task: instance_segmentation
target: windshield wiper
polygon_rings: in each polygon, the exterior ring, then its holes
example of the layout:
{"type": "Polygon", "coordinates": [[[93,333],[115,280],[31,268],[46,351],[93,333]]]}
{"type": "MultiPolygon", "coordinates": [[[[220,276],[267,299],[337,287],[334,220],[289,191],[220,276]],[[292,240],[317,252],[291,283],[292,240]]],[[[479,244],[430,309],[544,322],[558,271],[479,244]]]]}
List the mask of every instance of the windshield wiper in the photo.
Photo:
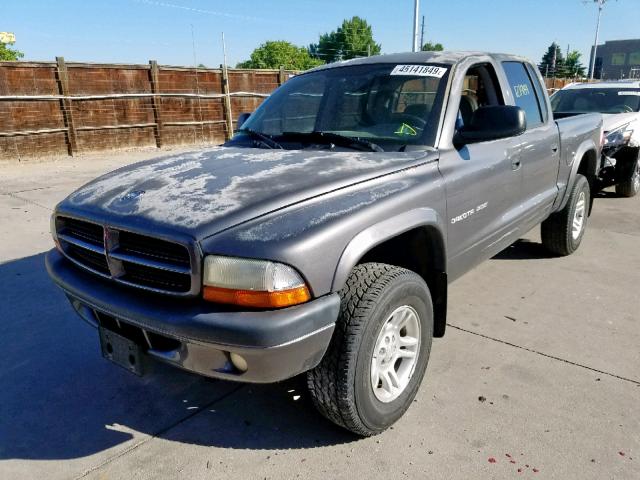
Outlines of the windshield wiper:
{"type": "Polygon", "coordinates": [[[376,144],[367,140],[357,137],[352,137],[331,132],[321,131],[314,131],[310,132],[283,132],[282,137],[300,137],[321,143],[332,143],[343,147],[354,148],[356,146],[364,148],[369,151],[378,152],[384,152],[383,148],[376,144]]]}
{"type": "Polygon", "coordinates": [[[246,128],[238,129],[238,132],[245,133],[252,137],[255,140],[257,140],[268,147],[272,149],[283,149],[284,147],[279,143],[272,139],[269,135],[246,128]]]}

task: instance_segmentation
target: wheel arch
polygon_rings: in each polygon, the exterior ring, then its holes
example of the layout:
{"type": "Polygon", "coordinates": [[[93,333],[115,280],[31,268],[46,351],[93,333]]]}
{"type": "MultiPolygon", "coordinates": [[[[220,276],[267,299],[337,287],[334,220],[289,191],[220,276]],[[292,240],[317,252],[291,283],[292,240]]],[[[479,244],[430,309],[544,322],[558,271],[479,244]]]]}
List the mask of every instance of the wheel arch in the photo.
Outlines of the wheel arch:
{"type": "Polygon", "coordinates": [[[571,189],[575,183],[578,174],[585,176],[589,184],[591,191],[591,201],[590,214],[593,202],[593,198],[597,185],[598,162],[599,158],[599,149],[591,139],[582,143],[575,153],[566,189],[561,203],[557,209],[558,212],[563,209],[566,205],[570,196],[571,189]]]}
{"type": "Polygon", "coordinates": [[[434,337],[443,337],[446,328],[447,284],[446,247],[443,222],[439,215],[433,209],[415,209],[404,214],[390,218],[369,227],[358,234],[348,243],[341,256],[333,278],[332,291],[339,291],[345,284],[351,272],[356,265],[369,262],[385,263],[412,270],[422,277],[429,287],[432,296],[434,313],[434,337]]]}

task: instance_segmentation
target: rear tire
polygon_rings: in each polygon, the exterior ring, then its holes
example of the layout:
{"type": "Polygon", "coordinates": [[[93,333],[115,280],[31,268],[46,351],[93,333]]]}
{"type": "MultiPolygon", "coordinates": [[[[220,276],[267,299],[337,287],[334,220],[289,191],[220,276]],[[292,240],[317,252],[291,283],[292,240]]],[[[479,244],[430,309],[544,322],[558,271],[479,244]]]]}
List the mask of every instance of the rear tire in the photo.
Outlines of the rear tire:
{"type": "Polygon", "coordinates": [[[338,425],[362,436],[371,436],[381,433],[398,420],[410,406],[419,388],[427,366],[433,335],[433,312],[430,292],[424,280],[412,271],[381,263],[369,263],[356,266],[340,293],[342,299],[340,311],[333,337],[321,363],[307,374],[308,385],[314,405],[323,416],[338,425]]]}
{"type": "Polygon", "coordinates": [[[640,191],[640,156],[635,161],[635,163],[630,172],[627,179],[617,184],[615,188],[617,195],[630,198],[636,196],[640,191]]]}
{"type": "Polygon", "coordinates": [[[557,255],[564,256],[572,254],[579,248],[586,229],[590,207],[590,187],[586,178],[582,175],[578,174],[573,185],[568,202],[564,209],[551,215],[541,226],[542,243],[548,250],[557,255]]]}

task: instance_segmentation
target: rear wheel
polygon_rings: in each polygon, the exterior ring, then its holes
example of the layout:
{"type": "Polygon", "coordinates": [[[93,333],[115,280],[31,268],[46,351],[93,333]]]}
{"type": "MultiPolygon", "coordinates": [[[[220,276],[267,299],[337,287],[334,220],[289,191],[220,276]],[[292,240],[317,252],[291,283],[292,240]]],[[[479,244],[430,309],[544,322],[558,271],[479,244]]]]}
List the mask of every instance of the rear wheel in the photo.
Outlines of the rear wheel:
{"type": "Polygon", "coordinates": [[[616,193],[621,196],[626,197],[633,197],[637,195],[640,191],[640,157],[638,157],[629,172],[626,179],[617,184],[616,185],[616,193]]]}
{"type": "Polygon", "coordinates": [[[308,385],[315,407],[329,420],[359,435],[368,436],[380,433],[397,421],[410,406],[417,392],[425,372],[430,352],[433,333],[433,314],[430,292],[424,280],[414,272],[394,266],[376,263],[368,263],[356,266],[340,294],[342,298],[340,312],[333,338],[321,363],[308,373],[308,385]]]}
{"type": "Polygon", "coordinates": [[[551,215],[541,226],[542,243],[549,250],[557,255],[564,256],[574,253],[580,245],[586,228],[590,206],[590,188],[587,179],[582,175],[578,174],[572,188],[568,202],[564,209],[551,215]]]}

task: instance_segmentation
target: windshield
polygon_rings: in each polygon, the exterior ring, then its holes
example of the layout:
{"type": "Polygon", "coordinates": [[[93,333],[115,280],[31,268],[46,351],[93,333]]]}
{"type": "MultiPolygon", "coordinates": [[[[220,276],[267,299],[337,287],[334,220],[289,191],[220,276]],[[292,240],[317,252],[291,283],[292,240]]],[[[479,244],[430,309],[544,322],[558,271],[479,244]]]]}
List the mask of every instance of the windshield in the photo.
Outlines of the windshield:
{"type": "Polygon", "coordinates": [[[618,88],[585,88],[581,89],[571,89],[559,91],[551,97],[552,108],[554,112],[587,113],[603,113],[607,114],[626,113],[636,112],[640,111],[640,89],[618,88]]]}
{"type": "Polygon", "coordinates": [[[257,133],[267,136],[283,148],[301,148],[318,143],[335,144],[345,148],[367,148],[372,151],[391,150],[400,150],[410,144],[423,145],[433,145],[449,70],[445,65],[412,65],[378,64],[332,68],[309,73],[292,78],[272,94],[241,127],[231,143],[236,144],[246,142],[251,138],[255,141],[257,133]]]}

